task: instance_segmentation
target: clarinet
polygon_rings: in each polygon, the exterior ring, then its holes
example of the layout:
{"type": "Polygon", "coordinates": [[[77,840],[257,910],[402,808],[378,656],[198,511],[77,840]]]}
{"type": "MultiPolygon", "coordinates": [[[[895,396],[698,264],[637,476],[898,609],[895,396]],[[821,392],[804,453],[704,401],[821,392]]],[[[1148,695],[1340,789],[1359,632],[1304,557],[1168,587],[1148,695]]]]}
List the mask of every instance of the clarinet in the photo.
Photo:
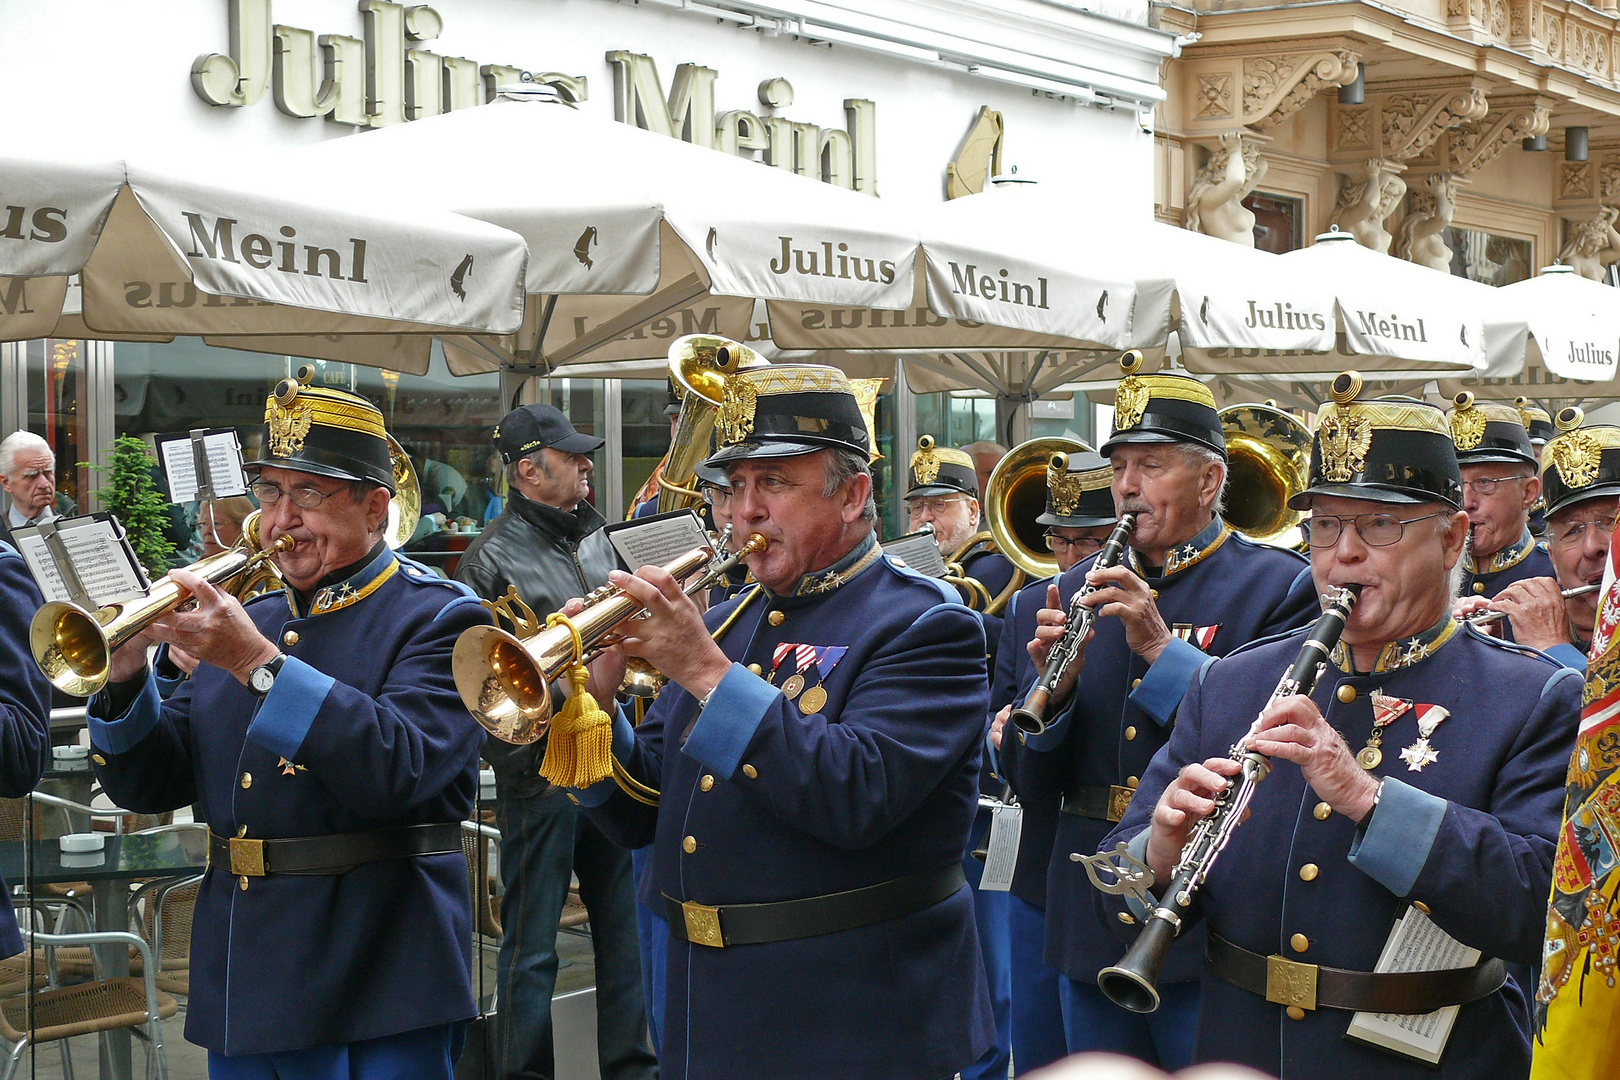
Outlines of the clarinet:
{"type": "MultiPolygon", "coordinates": [[[[1099,988],[1114,1002],[1137,1013],[1156,1011],[1161,1000],[1155,985],[1170,945],[1181,929],[1183,918],[1244,815],[1259,783],[1270,773],[1269,760],[1246,746],[1258,731],[1259,717],[1231,752],[1231,759],[1241,764],[1241,774],[1214,799],[1214,810],[1194,827],[1160,900],[1146,899],[1152,909],[1136,939],[1118,965],[1103,969],[1098,976],[1099,988]]],[[[1349,584],[1339,590],[1307,636],[1294,663],[1276,686],[1266,705],[1286,696],[1310,693],[1339,638],[1362,587],[1349,584]]]]}
{"type": "MultiPolygon", "coordinates": [[[[1012,712],[1010,719],[1013,725],[1027,735],[1039,735],[1047,729],[1046,716],[1051,704],[1052,692],[1075,660],[1096,619],[1096,609],[1081,602],[1099,588],[1087,582],[1074,592],[1069,605],[1065,632],[1052,649],[1045,667],[1020,708],[1012,712]]],[[[1096,558],[1092,570],[1110,568],[1118,564],[1123,557],[1136,520],[1136,513],[1123,513],[1096,558]]]]}

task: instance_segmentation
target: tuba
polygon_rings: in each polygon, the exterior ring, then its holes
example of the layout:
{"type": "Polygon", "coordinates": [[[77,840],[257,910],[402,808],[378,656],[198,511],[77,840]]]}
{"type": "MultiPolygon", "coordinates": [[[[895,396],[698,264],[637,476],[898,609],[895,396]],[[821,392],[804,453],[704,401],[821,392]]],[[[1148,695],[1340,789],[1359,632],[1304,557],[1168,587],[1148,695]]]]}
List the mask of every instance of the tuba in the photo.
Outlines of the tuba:
{"type": "MultiPolygon", "coordinates": [[[[30,627],[30,646],[34,659],[53,686],[74,697],[88,697],[100,691],[108,681],[111,653],[156,621],[182,606],[191,595],[169,576],[155,582],[147,596],[90,611],[74,603],[61,601],[47,603],[35,614],[30,627]]],[[[268,549],[258,548],[258,510],[244,519],[241,538],[232,548],[191,564],[185,568],[216,586],[239,595],[263,590],[268,580],[280,581],[271,557],[294,546],[294,537],[284,534],[268,549]]]]}
{"type": "Polygon", "coordinates": [[[671,345],[668,356],[669,374],[683,400],[659,481],[658,511],[662,513],[696,506],[703,498],[692,485],[696,466],[707,456],[710,439],[727,378],[740,370],[768,363],[746,345],[715,335],[694,334],[681,337],[671,345]]]}
{"type": "Polygon", "coordinates": [[[984,519],[990,534],[1000,551],[1031,579],[1050,577],[1057,572],[1057,560],[1045,546],[1044,529],[1036,520],[1045,510],[1047,499],[1047,470],[1053,453],[1078,454],[1091,449],[1082,443],[1064,437],[1033,439],[1014,448],[998,462],[987,481],[983,507],[984,519]]]}
{"type": "Polygon", "coordinates": [[[391,549],[399,550],[412,538],[419,523],[421,510],[421,495],[420,482],[408,455],[391,433],[386,437],[389,445],[396,490],[389,503],[389,515],[385,535],[386,542],[391,549]]]}
{"type": "Polygon", "coordinates": [[[1262,404],[1239,404],[1220,410],[1229,461],[1224,519],[1231,528],[1257,541],[1290,547],[1298,546],[1297,528],[1304,515],[1287,507],[1288,499],[1308,486],[1312,434],[1303,422],[1269,402],[1262,404]]]}

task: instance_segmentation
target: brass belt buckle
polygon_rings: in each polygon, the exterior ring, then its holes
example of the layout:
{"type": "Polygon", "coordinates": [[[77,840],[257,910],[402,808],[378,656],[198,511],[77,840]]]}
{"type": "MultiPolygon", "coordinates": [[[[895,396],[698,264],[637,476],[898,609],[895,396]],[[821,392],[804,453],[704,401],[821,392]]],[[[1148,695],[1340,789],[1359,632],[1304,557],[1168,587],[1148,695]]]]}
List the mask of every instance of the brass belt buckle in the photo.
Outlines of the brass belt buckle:
{"type": "Polygon", "coordinates": [[[233,837],[229,839],[230,871],[233,875],[252,877],[260,877],[265,876],[263,840],[238,837],[233,837]]]}
{"type": "Polygon", "coordinates": [[[1318,966],[1292,961],[1281,955],[1274,954],[1267,957],[1266,998],[1268,1002],[1286,1006],[1292,1006],[1314,1011],[1317,1006],[1317,988],[1318,966]]]}
{"type": "Polygon", "coordinates": [[[693,943],[715,948],[724,948],[724,942],[717,907],[709,906],[690,901],[681,903],[688,940],[693,943]]]}
{"type": "Polygon", "coordinates": [[[1109,822],[1116,822],[1122,820],[1135,792],[1133,788],[1117,785],[1111,785],[1109,789],[1109,797],[1106,817],[1109,822]]]}

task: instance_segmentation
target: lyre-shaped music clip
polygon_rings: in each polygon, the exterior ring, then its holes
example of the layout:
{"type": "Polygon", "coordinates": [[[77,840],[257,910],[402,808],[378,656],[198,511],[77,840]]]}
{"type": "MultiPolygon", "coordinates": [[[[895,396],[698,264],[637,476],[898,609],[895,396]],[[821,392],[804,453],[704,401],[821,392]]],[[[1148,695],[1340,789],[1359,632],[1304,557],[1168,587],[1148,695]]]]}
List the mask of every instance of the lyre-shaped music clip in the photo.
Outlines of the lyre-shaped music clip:
{"type": "Polygon", "coordinates": [[[1107,894],[1132,896],[1145,905],[1151,904],[1150,887],[1154,879],[1153,870],[1129,852],[1126,843],[1120,841],[1112,851],[1086,855],[1075,852],[1070,855],[1071,861],[1082,863],[1094,887],[1107,894]],[[1104,879],[1104,874],[1108,874],[1109,880],[1104,879]]]}
{"type": "Polygon", "coordinates": [[[513,634],[520,639],[528,639],[545,627],[544,623],[520,597],[515,586],[510,585],[503,596],[493,601],[485,599],[479,602],[490,611],[498,623],[503,618],[511,625],[513,634]]]}

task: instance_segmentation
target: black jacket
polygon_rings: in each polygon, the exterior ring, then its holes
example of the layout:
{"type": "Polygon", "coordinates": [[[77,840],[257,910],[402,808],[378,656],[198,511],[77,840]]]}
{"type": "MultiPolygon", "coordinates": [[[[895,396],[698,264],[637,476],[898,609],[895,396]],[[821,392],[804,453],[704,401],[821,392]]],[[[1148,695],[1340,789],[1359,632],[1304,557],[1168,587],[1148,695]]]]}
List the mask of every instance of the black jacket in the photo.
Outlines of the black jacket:
{"type": "MultiPolygon", "coordinates": [[[[616,555],[601,529],[606,520],[590,505],[582,502],[572,513],[532,501],[514,490],[504,509],[469,546],[459,562],[455,577],[484,599],[499,599],[511,585],[540,619],[560,609],[568,599],[585,594],[606,582],[607,574],[618,566],[616,555]]],[[[502,790],[524,799],[538,794],[548,786],[538,775],[546,741],[542,740],[528,746],[513,746],[492,738],[486,740],[482,756],[492,765],[502,790]]]]}

